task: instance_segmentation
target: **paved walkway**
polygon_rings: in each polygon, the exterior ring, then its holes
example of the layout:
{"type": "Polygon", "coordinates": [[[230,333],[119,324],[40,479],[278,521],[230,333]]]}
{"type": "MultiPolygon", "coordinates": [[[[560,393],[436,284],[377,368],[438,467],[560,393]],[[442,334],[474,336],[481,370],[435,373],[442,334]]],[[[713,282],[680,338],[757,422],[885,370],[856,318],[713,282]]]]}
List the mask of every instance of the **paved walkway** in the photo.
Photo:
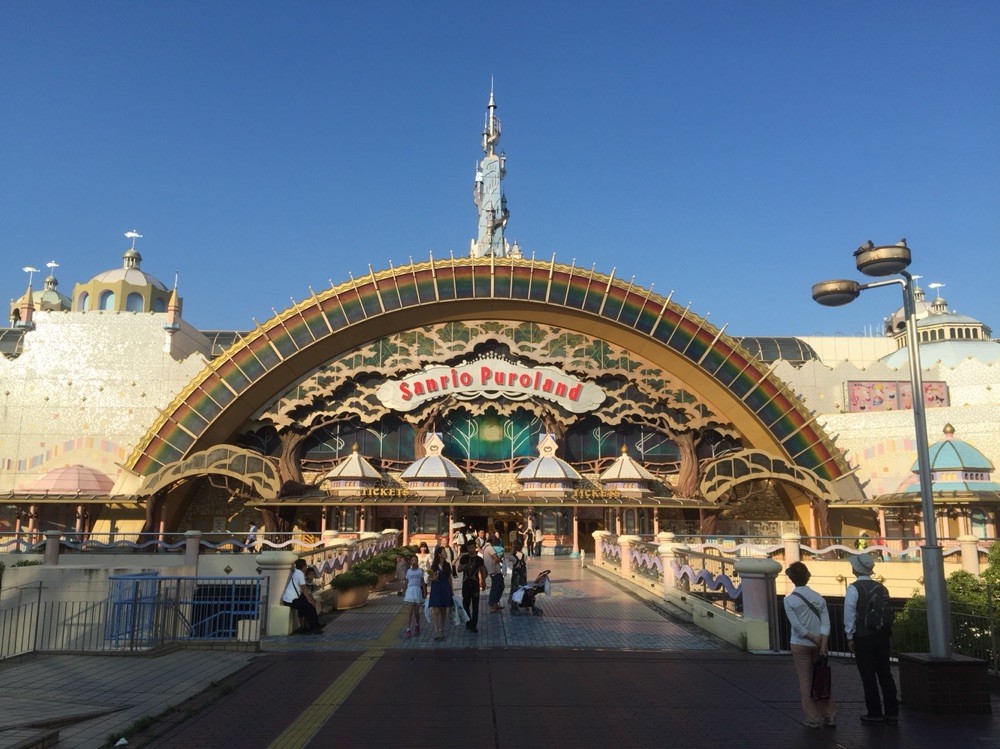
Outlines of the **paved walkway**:
{"type": "MultiPolygon", "coordinates": [[[[392,592],[374,595],[367,607],[334,615],[323,635],[266,639],[263,654],[185,650],[156,658],[40,657],[0,670],[0,747],[16,746],[17,734],[2,728],[22,727],[27,716],[71,719],[89,711],[118,710],[61,729],[59,746],[99,747],[108,735],[173,704],[180,708],[130,740],[130,746],[173,747],[392,747],[454,735],[462,746],[499,749],[527,744],[584,747],[653,742],[697,747],[733,743],[748,747],[985,747],[1000,746],[1000,704],[993,705],[996,716],[937,717],[905,710],[898,728],[861,726],[862,699],[856,671],[850,661],[833,664],[839,727],[818,731],[801,726],[796,684],[789,656],[751,656],[705,636],[690,625],[669,620],[652,607],[570,560],[545,560],[553,570],[553,596],[538,599],[546,614],[540,617],[482,613],[478,636],[449,625],[445,641],[433,642],[426,628],[420,636],[405,640],[402,601],[392,592]]],[[[541,569],[541,562],[532,562],[531,575],[541,569]]]]}

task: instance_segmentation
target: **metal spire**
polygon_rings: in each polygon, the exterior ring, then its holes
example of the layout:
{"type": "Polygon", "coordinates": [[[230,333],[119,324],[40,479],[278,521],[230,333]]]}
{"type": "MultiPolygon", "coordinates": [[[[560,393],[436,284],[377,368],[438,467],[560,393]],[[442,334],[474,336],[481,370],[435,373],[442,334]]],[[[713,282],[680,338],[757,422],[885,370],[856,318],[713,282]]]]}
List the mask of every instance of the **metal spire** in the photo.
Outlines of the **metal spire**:
{"type": "Polygon", "coordinates": [[[506,158],[504,152],[496,153],[501,134],[501,122],[497,116],[493,80],[491,75],[491,85],[482,138],[482,146],[485,157],[476,167],[474,190],[474,202],[478,208],[479,218],[478,238],[472,242],[470,254],[474,257],[504,257],[509,254],[504,235],[504,230],[509,214],[501,183],[505,173],[506,158]]]}

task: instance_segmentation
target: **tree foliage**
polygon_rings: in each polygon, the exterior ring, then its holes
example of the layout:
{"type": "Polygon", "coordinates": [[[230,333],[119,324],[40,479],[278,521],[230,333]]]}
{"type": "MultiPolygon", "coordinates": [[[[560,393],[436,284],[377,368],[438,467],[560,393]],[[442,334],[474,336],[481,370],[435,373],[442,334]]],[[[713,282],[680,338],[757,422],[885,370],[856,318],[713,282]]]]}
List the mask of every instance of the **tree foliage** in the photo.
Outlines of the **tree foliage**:
{"type": "MultiPolygon", "coordinates": [[[[1000,587],[996,584],[1000,578],[1000,544],[994,544],[989,553],[987,567],[977,576],[960,569],[946,578],[946,590],[951,614],[952,642],[954,653],[976,657],[986,657],[994,645],[991,631],[990,612],[996,609],[996,597],[1000,587]]],[[[925,595],[914,594],[907,602],[895,622],[893,628],[893,652],[927,652],[929,648],[927,625],[927,603],[925,595]]],[[[998,618],[994,612],[993,619],[998,618]]]]}

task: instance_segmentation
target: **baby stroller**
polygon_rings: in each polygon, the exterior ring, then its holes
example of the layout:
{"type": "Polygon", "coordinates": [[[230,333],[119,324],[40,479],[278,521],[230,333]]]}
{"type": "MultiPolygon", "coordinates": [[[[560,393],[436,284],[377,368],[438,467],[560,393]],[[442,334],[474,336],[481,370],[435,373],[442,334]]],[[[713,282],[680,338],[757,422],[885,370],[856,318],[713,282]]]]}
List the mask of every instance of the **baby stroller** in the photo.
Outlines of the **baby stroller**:
{"type": "Polygon", "coordinates": [[[512,592],[510,596],[510,607],[512,615],[518,615],[520,609],[530,609],[534,615],[539,616],[543,614],[543,610],[535,605],[537,596],[542,593],[551,593],[551,584],[549,578],[550,570],[545,570],[538,574],[533,583],[522,585],[512,592]]]}

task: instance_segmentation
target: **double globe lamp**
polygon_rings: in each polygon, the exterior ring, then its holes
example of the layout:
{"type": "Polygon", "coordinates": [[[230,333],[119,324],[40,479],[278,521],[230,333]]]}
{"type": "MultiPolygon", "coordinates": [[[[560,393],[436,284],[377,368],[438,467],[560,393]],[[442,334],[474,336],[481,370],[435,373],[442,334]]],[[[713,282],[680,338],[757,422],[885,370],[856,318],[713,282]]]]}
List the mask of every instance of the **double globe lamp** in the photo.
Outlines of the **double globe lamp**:
{"type": "Polygon", "coordinates": [[[906,270],[911,262],[911,253],[904,239],[894,245],[876,246],[870,241],[854,252],[857,269],[867,276],[879,278],[896,275],[900,277],[861,284],[853,280],[834,280],[821,282],[812,286],[812,299],[825,306],[841,306],[856,300],[863,290],[898,284],[902,289],[912,394],[912,407],[915,425],[919,482],[925,544],[921,553],[926,601],[930,655],[935,658],[951,658],[951,625],[945,581],[942,548],[938,543],[933,495],[919,347],[913,277],[906,270]]]}

